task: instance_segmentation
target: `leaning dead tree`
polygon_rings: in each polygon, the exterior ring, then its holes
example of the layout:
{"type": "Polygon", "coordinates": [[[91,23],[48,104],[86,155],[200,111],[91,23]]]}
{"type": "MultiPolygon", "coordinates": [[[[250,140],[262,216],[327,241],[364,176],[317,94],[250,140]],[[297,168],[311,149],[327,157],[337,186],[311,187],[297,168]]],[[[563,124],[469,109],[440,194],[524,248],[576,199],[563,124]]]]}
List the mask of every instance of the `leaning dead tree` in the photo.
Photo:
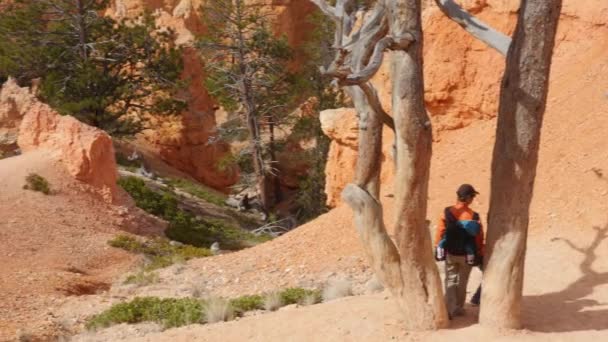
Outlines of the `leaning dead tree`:
{"type": "Polygon", "coordinates": [[[420,0],[377,0],[368,8],[357,8],[355,0],[337,0],[336,5],[331,7],[325,0],[311,0],[336,24],[335,47],[337,51],[335,60],[324,72],[334,78],[352,98],[359,120],[359,152],[354,183],[347,185],[341,196],[354,210],[356,228],[360,236],[369,262],[384,285],[392,292],[405,316],[406,328],[419,330],[445,327],[448,322],[439,275],[431,251],[430,235],[425,224],[432,139],[430,121],[425,109],[423,96],[421,6],[420,0]],[[396,244],[389,238],[384,224],[382,206],[379,199],[382,137],[383,124],[395,130],[396,186],[395,193],[397,208],[396,244]],[[386,113],[370,80],[381,66],[387,49],[392,51],[392,97],[393,119],[386,113]]]}
{"type": "MultiPolygon", "coordinates": [[[[507,54],[506,67],[501,87],[496,139],[493,153],[490,208],[488,218],[487,256],[483,279],[484,288],[481,302],[480,321],[483,325],[499,328],[521,328],[521,306],[529,213],[537,165],[540,136],[548,89],[549,75],[557,27],[562,0],[522,0],[517,25],[507,54]]],[[[479,30],[479,22],[449,0],[435,0],[443,11],[466,29],[479,30]]],[[[487,33],[482,40],[503,53],[506,40],[494,30],[483,24],[487,33]]]]}

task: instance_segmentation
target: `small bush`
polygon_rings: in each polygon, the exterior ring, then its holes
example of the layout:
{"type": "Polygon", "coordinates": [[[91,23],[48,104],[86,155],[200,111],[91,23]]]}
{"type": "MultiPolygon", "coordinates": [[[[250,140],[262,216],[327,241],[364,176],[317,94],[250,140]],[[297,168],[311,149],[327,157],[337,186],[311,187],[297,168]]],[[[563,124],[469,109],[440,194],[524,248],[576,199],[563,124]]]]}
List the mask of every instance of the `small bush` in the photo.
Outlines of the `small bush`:
{"type": "Polygon", "coordinates": [[[212,323],[224,321],[232,320],[234,316],[234,311],[231,305],[231,302],[225,299],[216,297],[211,297],[213,298],[208,298],[205,302],[205,321],[208,323],[212,323]]]}
{"type": "Polygon", "coordinates": [[[162,299],[155,297],[138,297],[129,302],[116,304],[106,311],[91,318],[86,325],[88,329],[107,327],[114,324],[126,323],[133,324],[148,321],[152,321],[161,324],[166,328],[177,327],[190,324],[203,322],[204,313],[204,306],[201,301],[194,299],[186,298],[178,299],[170,298],[162,299]]]}
{"type": "Polygon", "coordinates": [[[315,303],[319,303],[321,300],[321,295],[320,291],[316,290],[312,290],[300,288],[289,288],[280,292],[281,299],[284,305],[297,304],[302,304],[307,297],[312,297],[315,299],[315,303]]]}
{"type": "Polygon", "coordinates": [[[324,302],[352,295],[352,286],[350,281],[345,279],[336,279],[331,281],[330,281],[324,289],[322,295],[324,302]]]}
{"type": "Polygon", "coordinates": [[[161,238],[156,238],[142,242],[133,237],[126,235],[120,235],[107,242],[110,246],[123,249],[138,254],[144,254],[148,260],[145,270],[149,271],[160,268],[166,267],[180,261],[184,261],[196,258],[211,256],[212,254],[209,249],[196,247],[187,245],[177,246],[172,245],[169,240],[161,238]]]}
{"type": "Polygon", "coordinates": [[[169,221],[179,212],[177,199],[173,196],[169,194],[156,192],[148,188],[143,180],[137,177],[122,177],[118,180],[118,184],[131,195],[135,202],[136,206],[151,214],[162,218],[169,221]]]}
{"type": "Polygon", "coordinates": [[[154,283],[158,283],[159,279],[158,274],[151,272],[147,272],[142,270],[137,273],[132,275],[129,275],[124,282],[124,284],[134,284],[140,286],[146,286],[154,283]]]}
{"type": "Polygon", "coordinates": [[[189,181],[185,179],[170,179],[168,183],[169,185],[179,189],[191,195],[210,203],[214,204],[218,206],[226,206],[225,199],[222,195],[212,190],[208,189],[202,185],[189,181]]]}
{"type": "Polygon", "coordinates": [[[150,321],[162,324],[165,328],[176,327],[197,323],[210,323],[232,319],[236,315],[240,316],[247,311],[264,309],[268,311],[274,311],[282,306],[296,303],[308,305],[320,302],[320,291],[297,288],[290,288],[282,291],[273,292],[264,296],[258,295],[243,296],[229,300],[218,298],[210,298],[202,300],[196,298],[166,299],[161,299],[157,297],[138,297],[129,302],[116,304],[107,310],[90,318],[86,325],[88,329],[107,327],[114,324],[127,323],[132,324],[150,321]]]}
{"type": "Polygon", "coordinates": [[[264,298],[260,295],[246,295],[231,300],[231,305],[237,314],[241,314],[248,311],[259,310],[264,309],[264,305],[265,303],[264,298]]]}
{"type": "Polygon", "coordinates": [[[43,177],[35,173],[30,173],[26,178],[26,185],[23,186],[24,189],[40,192],[46,195],[50,195],[50,186],[47,180],[43,177]]]}

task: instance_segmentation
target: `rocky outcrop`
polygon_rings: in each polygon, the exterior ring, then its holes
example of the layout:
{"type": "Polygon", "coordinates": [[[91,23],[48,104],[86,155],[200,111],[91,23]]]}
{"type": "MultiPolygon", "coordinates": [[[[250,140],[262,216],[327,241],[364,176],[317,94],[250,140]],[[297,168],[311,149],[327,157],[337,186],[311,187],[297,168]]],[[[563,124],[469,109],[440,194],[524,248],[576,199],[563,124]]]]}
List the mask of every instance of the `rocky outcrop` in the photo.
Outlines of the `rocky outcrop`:
{"type": "Polygon", "coordinates": [[[0,157],[5,156],[9,156],[15,154],[18,148],[17,143],[19,128],[23,115],[35,101],[35,97],[29,88],[21,87],[10,77],[0,90],[0,157]]]}
{"type": "MultiPolygon", "coordinates": [[[[341,108],[337,109],[325,110],[320,113],[320,119],[323,132],[332,140],[328,154],[326,169],[326,182],[325,191],[327,195],[327,204],[333,207],[341,202],[340,196],[341,192],[345,185],[354,179],[358,148],[358,121],[354,108],[341,108]]],[[[391,181],[393,173],[392,145],[394,138],[393,132],[389,129],[384,129],[383,134],[383,142],[382,159],[383,167],[380,177],[383,185],[391,181]]]]}
{"type": "Polygon", "coordinates": [[[239,175],[236,168],[219,169],[218,165],[229,151],[229,146],[221,142],[211,142],[216,131],[215,104],[203,86],[204,82],[203,66],[196,51],[192,46],[195,36],[205,32],[199,14],[196,10],[203,2],[199,0],[170,0],[164,1],[142,0],[116,0],[107,14],[119,19],[136,17],[145,10],[153,11],[158,26],[162,29],[172,29],[176,35],[175,44],[184,48],[183,58],[184,69],[182,76],[188,83],[187,95],[189,108],[176,117],[159,117],[153,118],[150,130],[144,132],[141,136],[156,152],[163,160],[172,166],[191,175],[204,184],[220,190],[236,183],[239,175]]]}
{"type": "Polygon", "coordinates": [[[47,105],[39,102],[30,105],[23,117],[19,130],[18,144],[23,153],[34,150],[44,149],[57,158],[74,178],[91,186],[94,192],[108,202],[113,202],[117,195],[117,172],[113,147],[111,138],[104,132],[96,128],[87,125],[70,116],[61,116],[47,105]]]}
{"type": "Polygon", "coordinates": [[[230,150],[228,145],[220,141],[214,141],[213,137],[216,133],[216,119],[213,101],[203,87],[204,81],[203,68],[196,52],[190,48],[186,48],[183,56],[185,68],[183,74],[189,81],[189,99],[188,109],[176,118],[159,117],[153,125],[154,129],[144,132],[145,139],[150,142],[164,161],[180,170],[189,174],[208,186],[218,189],[223,189],[236,183],[239,176],[238,169],[230,167],[220,170],[218,165],[230,150]]]}

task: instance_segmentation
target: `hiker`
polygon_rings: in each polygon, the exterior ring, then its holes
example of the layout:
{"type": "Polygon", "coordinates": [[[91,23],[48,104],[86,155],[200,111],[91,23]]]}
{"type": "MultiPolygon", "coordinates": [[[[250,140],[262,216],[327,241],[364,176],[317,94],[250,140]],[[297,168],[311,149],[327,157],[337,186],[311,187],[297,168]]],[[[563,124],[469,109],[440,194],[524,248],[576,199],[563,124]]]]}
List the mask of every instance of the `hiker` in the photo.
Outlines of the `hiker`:
{"type": "Polygon", "coordinates": [[[446,275],[445,280],[445,292],[447,309],[450,318],[464,314],[464,305],[468,280],[472,267],[481,264],[484,252],[484,234],[479,215],[469,207],[478,192],[469,184],[462,184],[457,191],[457,201],[456,205],[445,208],[439,220],[435,241],[435,258],[439,261],[445,260],[446,275]]]}

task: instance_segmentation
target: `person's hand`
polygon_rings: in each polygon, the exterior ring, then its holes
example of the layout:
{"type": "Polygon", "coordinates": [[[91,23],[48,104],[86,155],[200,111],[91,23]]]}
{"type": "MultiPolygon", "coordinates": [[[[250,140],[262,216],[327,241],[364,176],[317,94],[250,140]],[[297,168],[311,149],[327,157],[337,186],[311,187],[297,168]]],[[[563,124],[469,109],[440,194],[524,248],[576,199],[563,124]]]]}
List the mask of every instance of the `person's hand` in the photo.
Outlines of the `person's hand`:
{"type": "Polygon", "coordinates": [[[435,250],[435,258],[437,261],[441,261],[445,260],[446,257],[444,248],[437,246],[435,250]]]}

